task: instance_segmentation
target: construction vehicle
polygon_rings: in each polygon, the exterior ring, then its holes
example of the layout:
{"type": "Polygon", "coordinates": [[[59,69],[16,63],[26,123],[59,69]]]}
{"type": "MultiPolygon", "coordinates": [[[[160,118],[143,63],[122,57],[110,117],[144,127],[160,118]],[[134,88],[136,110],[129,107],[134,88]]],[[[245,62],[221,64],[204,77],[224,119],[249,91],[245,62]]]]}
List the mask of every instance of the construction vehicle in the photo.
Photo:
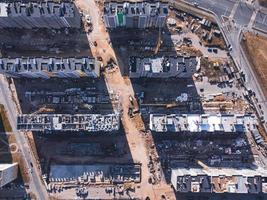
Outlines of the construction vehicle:
{"type": "Polygon", "coordinates": [[[128,181],[124,183],[123,186],[125,190],[134,190],[134,187],[133,182],[129,181],[128,181]]]}
{"type": "Polygon", "coordinates": [[[47,112],[55,112],[55,109],[53,108],[48,108],[47,106],[43,106],[41,107],[36,111],[33,113],[32,112],[33,115],[36,114],[47,112]]]}

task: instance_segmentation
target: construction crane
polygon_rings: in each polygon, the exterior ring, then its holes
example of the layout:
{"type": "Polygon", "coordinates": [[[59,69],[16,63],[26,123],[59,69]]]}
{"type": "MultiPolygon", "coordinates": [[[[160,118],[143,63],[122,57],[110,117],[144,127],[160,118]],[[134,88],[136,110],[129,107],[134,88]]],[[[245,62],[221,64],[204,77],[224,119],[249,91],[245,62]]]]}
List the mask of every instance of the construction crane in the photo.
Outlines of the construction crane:
{"type": "Polygon", "coordinates": [[[208,166],[201,161],[197,159],[195,159],[195,162],[199,165],[205,170],[209,170],[209,166],[208,166]]]}
{"type": "Polygon", "coordinates": [[[47,106],[43,106],[41,107],[36,111],[33,113],[32,114],[32,115],[46,112],[53,112],[56,110],[53,108],[48,108],[47,106]]]}
{"type": "Polygon", "coordinates": [[[178,106],[178,104],[176,103],[169,103],[171,104],[166,104],[166,108],[173,108],[178,106]]]}
{"type": "Polygon", "coordinates": [[[157,44],[155,49],[154,54],[157,54],[163,42],[161,38],[161,26],[159,26],[159,32],[157,44]]]}

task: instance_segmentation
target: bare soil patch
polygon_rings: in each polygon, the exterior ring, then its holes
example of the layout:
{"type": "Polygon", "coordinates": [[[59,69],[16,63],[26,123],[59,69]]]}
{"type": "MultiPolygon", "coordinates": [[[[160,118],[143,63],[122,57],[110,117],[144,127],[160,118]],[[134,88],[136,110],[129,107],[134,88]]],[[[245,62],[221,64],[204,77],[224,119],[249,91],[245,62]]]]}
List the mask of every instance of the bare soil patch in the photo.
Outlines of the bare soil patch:
{"type": "Polygon", "coordinates": [[[9,121],[6,114],[6,111],[3,105],[0,104],[0,123],[1,121],[0,126],[0,131],[3,132],[12,132],[12,129],[9,121]]]}
{"type": "Polygon", "coordinates": [[[264,93],[267,98],[267,38],[262,36],[256,35],[252,33],[245,33],[242,44],[249,60],[260,83],[264,93]]]}

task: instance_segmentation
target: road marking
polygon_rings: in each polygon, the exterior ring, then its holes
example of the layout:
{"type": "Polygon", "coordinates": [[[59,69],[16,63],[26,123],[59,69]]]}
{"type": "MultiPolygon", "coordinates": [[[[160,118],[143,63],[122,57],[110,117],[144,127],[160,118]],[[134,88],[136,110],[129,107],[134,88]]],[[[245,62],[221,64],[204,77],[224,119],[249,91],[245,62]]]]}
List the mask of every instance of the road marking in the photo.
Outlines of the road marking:
{"type": "Polygon", "coordinates": [[[235,13],[236,13],[236,11],[239,5],[239,1],[237,1],[234,5],[233,7],[230,15],[229,18],[233,18],[235,13]]]}
{"type": "Polygon", "coordinates": [[[257,9],[256,11],[254,11],[252,15],[249,23],[248,24],[248,28],[252,28],[253,25],[255,21],[257,13],[258,13],[257,9]]]}
{"type": "Polygon", "coordinates": [[[226,15],[227,13],[229,8],[226,8],[225,12],[224,12],[223,16],[228,16],[226,15]]]}

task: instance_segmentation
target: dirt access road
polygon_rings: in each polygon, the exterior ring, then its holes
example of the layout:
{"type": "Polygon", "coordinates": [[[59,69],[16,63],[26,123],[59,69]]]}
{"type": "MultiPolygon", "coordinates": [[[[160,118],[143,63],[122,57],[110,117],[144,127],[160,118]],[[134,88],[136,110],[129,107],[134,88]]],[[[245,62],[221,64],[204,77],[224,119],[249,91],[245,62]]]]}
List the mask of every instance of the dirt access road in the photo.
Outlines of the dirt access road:
{"type": "MultiPolygon", "coordinates": [[[[164,176],[158,184],[154,185],[150,184],[148,180],[151,175],[149,171],[148,165],[149,161],[149,148],[147,141],[153,140],[151,135],[144,136],[139,129],[144,127],[143,123],[140,116],[135,117],[135,121],[128,116],[128,109],[130,105],[129,96],[134,96],[134,93],[132,85],[129,79],[122,76],[119,66],[117,68],[110,71],[104,73],[106,84],[109,92],[119,92],[121,100],[122,124],[124,128],[126,136],[132,157],[134,161],[142,164],[142,177],[140,194],[137,194],[139,197],[145,199],[147,196],[154,200],[161,199],[161,195],[165,195],[169,199],[175,199],[174,193],[170,186],[166,184],[164,176]]],[[[101,1],[97,2],[90,0],[76,0],[76,5],[83,11],[84,15],[90,14],[92,20],[93,26],[93,32],[88,35],[88,39],[90,44],[95,41],[97,42],[97,46],[91,45],[91,51],[95,57],[102,56],[104,65],[108,62],[111,57],[120,65],[121,64],[120,60],[116,56],[112,48],[109,43],[110,40],[108,32],[106,32],[105,26],[102,20],[101,5],[101,1]]],[[[154,152],[154,155],[157,155],[157,152],[154,152]]]]}

